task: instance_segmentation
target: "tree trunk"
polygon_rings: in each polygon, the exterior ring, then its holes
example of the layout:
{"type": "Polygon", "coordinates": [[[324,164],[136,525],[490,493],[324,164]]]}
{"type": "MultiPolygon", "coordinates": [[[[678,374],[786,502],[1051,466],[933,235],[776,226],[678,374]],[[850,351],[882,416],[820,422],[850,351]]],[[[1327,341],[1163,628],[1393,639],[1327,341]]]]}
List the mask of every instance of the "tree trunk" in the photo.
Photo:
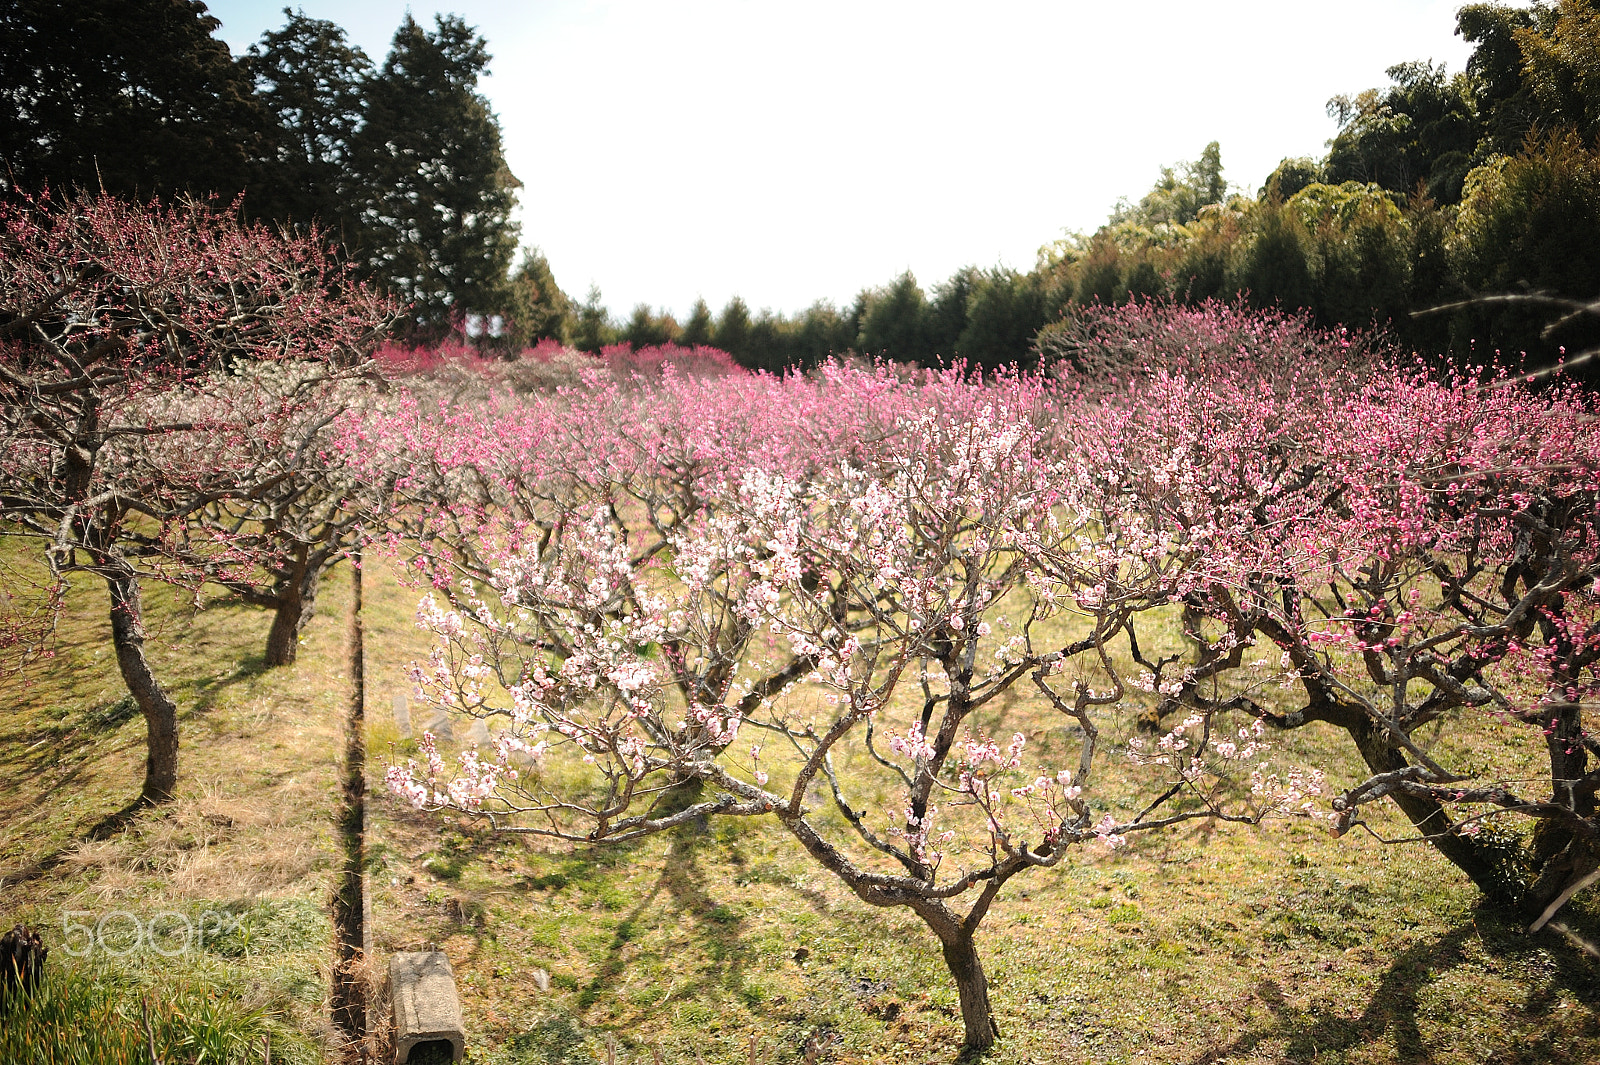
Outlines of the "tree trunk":
{"type": "Polygon", "coordinates": [[[964,1028],[963,1058],[970,1060],[980,1056],[992,1047],[1000,1034],[990,1002],[986,975],[975,947],[974,935],[963,932],[949,938],[941,937],[944,959],[957,987],[964,1028]]]}
{"type": "MultiPolygon", "coordinates": [[[[1498,902],[1517,904],[1521,886],[1507,879],[1508,871],[1492,861],[1481,846],[1471,838],[1450,832],[1451,819],[1442,806],[1430,799],[1395,792],[1389,795],[1411,822],[1441,854],[1463,871],[1486,896],[1498,902]]],[[[1409,764],[1400,752],[1384,740],[1381,729],[1367,718],[1352,726],[1346,725],[1368,767],[1376,774],[1403,769],[1409,764]]]]}
{"type": "Polygon", "coordinates": [[[283,593],[274,609],[273,622],[267,638],[263,664],[269,668],[293,664],[296,659],[300,633],[314,615],[321,567],[319,559],[308,559],[302,549],[295,568],[283,585],[283,593]]]}
{"type": "Polygon", "coordinates": [[[146,774],[141,795],[143,801],[153,804],[168,802],[174,797],[178,762],[177,707],[155,679],[145,655],[139,585],[136,575],[125,574],[106,577],[111,597],[110,617],[113,641],[121,675],[146,720],[147,728],[147,751],[146,774]]]}

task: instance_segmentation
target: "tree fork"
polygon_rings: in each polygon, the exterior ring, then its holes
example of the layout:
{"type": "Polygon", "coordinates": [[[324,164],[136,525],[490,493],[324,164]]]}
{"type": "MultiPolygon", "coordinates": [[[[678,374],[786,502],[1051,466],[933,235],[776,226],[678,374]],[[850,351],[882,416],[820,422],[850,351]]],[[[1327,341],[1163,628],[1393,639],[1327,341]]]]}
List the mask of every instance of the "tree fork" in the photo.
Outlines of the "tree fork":
{"type": "Polygon", "coordinates": [[[284,581],[283,590],[274,607],[273,621],[266,641],[264,663],[269,668],[293,664],[297,657],[299,635],[314,615],[321,565],[321,560],[309,560],[302,554],[288,580],[284,581]]]}
{"type": "MultiPolygon", "coordinates": [[[[1524,886],[1507,879],[1506,874],[1494,864],[1473,839],[1451,832],[1451,820],[1442,806],[1433,800],[1396,791],[1390,796],[1410,821],[1444,857],[1466,874],[1486,896],[1499,902],[1516,904],[1524,886]]],[[[1376,774],[1404,769],[1408,764],[1402,754],[1383,739],[1382,731],[1368,719],[1364,719],[1345,725],[1368,767],[1376,774]]]]}
{"type": "Polygon", "coordinates": [[[971,933],[963,930],[953,936],[940,936],[943,956],[957,988],[964,1029],[962,1057],[969,1061],[990,1050],[1001,1034],[993,1013],[986,976],[971,933]]]}

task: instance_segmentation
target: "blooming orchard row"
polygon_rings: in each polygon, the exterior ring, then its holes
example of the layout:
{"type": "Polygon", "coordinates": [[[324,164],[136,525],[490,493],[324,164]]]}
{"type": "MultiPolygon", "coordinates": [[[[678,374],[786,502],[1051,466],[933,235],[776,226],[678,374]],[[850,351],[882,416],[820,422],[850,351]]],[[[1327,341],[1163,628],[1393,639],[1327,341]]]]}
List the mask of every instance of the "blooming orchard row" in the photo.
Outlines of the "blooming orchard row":
{"type": "Polygon", "coordinates": [[[0,671],[47,647],[48,628],[66,579],[78,573],[104,580],[111,599],[111,630],[119,668],[148,725],[148,756],[142,798],[155,803],[172,797],[178,766],[177,709],[144,657],[140,581],[152,578],[193,586],[213,579],[242,590],[272,586],[275,572],[296,581],[297,534],[326,471],[317,463],[318,440],[350,398],[374,341],[395,311],[349,277],[314,239],[288,239],[198,203],[146,209],[104,197],[39,195],[0,204],[0,532],[39,551],[9,551],[3,558],[5,593],[0,599],[0,671]],[[50,609],[35,615],[11,597],[31,583],[39,584],[50,609]],[[44,563],[52,579],[35,581],[28,563],[44,563]]]}
{"type": "Polygon", "coordinates": [[[1575,393],[1443,378],[1392,364],[1295,319],[1214,308],[1108,311],[1086,327],[1084,368],[990,379],[832,364],[813,377],[593,378],[580,388],[464,408],[409,396],[390,418],[360,427],[360,453],[398,472],[414,566],[431,584],[418,619],[440,642],[413,678],[427,700],[505,724],[499,740],[448,770],[440,756],[389,768],[389,785],[419,805],[478,812],[502,828],[578,841],[626,840],[709,815],[771,817],[865,901],[912,908],[939,939],[961,993],[968,1044],[983,1046],[996,1034],[973,936],[1005,882],[1086,842],[1108,843],[1191,818],[1326,817],[1340,833],[1359,823],[1363,804],[1392,796],[1427,838],[1485,888],[1540,910],[1595,865],[1595,745],[1583,724],[1600,656],[1595,515],[1600,436],[1590,404],[1575,393]],[[1268,733],[1319,722],[1345,730],[1372,773],[1330,798],[1322,771],[1273,763],[1268,733]],[[1472,735],[1477,754],[1513,755],[1495,731],[1537,728],[1549,751],[1549,793],[1510,789],[1529,769],[1520,762],[1441,763],[1415,733],[1439,722],[1472,735]],[[1183,716],[1107,778],[1100,729],[1133,702],[1132,687],[1157,695],[1154,717],[1183,716]],[[1537,818],[1534,871],[1518,879],[1475,831],[1490,813],[1537,818]],[[999,698],[1029,692],[1043,710],[1026,733],[999,730],[999,698]],[[1124,813],[1096,785],[1131,774],[1146,795],[1124,813]],[[1177,613],[1189,646],[1160,648],[1155,633],[1177,613]],[[1165,334],[1176,347],[1160,359],[1139,344],[1165,334]]]}
{"type": "MultiPolygon", "coordinates": [[[[529,366],[562,365],[567,385],[456,360],[448,371],[376,385],[363,358],[393,310],[344,278],[309,242],[285,241],[195,206],[153,213],[86,197],[11,206],[0,219],[0,520],[61,578],[85,572],[107,580],[119,664],[151,727],[145,798],[170,798],[177,774],[176,710],[142,656],[139,580],[219,584],[279,612],[273,644],[289,658],[321,571],[364,536],[387,539],[426,594],[418,618],[439,640],[412,679],[439,706],[500,722],[494,742],[448,765],[429,739],[418,763],[390,767],[389,784],[416,804],[483,815],[504,829],[584,842],[624,841],[710,816],[768,817],[865,901],[912,909],[938,939],[959,991],[969,1047],[997,1037],[974,936],[1007,882],[1029,870],[1185,820],[1315,816],[1346,833],[1384,797],[1473,882],[1545,919],[1600,866],[1599,749],[1591,733],[1600,656],[1600,427],[1592,401],[1570,389],[1435,374],[1389,359],[1372,340],[1234,307],[1138,305],[1089,314],[1054,336],[1063,357],[1041,374],[972,375],[837,363],[786,378],[738,373],[701,351],[696,374],[673,368],[677,351],[586,366],[574,353],[536,352],[529,366]],[[1319,725],[1346,736],[1368,771],[1356,780],[1282,763],[1274,734],[1319,725]],[[1149,739],[1116,748],[1101,735],[1126,736],[1133,713],[1155,727],[1149,739]]],[[[43,615],[0,611],[0,650],[32,647],[59,595],[47,588],[43,615]]]]}

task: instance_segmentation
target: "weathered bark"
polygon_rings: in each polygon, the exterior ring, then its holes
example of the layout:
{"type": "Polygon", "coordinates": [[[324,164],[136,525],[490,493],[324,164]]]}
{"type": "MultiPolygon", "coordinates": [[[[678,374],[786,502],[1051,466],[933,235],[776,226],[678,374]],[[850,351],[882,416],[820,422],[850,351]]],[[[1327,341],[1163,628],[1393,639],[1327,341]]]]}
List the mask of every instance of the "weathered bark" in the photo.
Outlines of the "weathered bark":
{"type": "Polygon", "coordinates": [[[998,889],[992,882],[971,912],[964,918],[957,915],[941,900],[914,897],[903,902],[919,916],[939,940],[947,967],[957,988],[964,1030],[964,1038],[961,1056],[963,1060],[976,1060],[992,1047],[1001,1034],[989,998],[987,979],[975,945],[976,929],[998,889]]]}
{"type": "Polygon", "coordinates": [[[275,601],[273,622],[268,634],[263,662],[269,668],[293,664],[296,659],[300,633],[315,614],[315,606],[321,570],[319,560],[308,559],[302,551],[295,568],[284,582],[282,592],[275,601]]]}
{"type": "MultiPolygon", "coordinates": [[[[1396,791],[1389,795],[1410,821],[1445,858],[1461,869],[1484,894],[1497,902],[1514,904],[1520,902],[1518,885],[1507,880],[1506,870],[1493,862],[1476,840],[1450,831],[1453,822],[1444,808],[1432,799],[1396,791]]],[[[1409,764],[1403,755],[1384,739],[1380,727],[1366,717],[1345,725],[1367,765],[1375,774],[1401,770],[1409,764]]]]}
{"type": "MultiPolygon", "coordinates": [[[[1541,819],[1534,831],[1529,850],[1535,874],[1527,890],[1526,909],[1531,915],[1542,912],[1564,894],[1568,886],[1583,879],[1600,866],[1600,847],[1576,833],[1568,822],[1541,819]]],[[[1543,723],[1553,787],[1550,801],[1566,808],[1583,818],[1592,819],[1596,809],[1594,794],[1576,786],[1588,776],[1588,751],[1584,744],[1584,731],[1580,704],[1562,699],[1553,699],[1544,704],[1543,723]]],[[[1576,685],[1576,677],[1568,676],[1562,686],[1576,685]]],[[[1561,648],[1570,661],[1571,646],[1561,648]]]]}
{"type": "Polygon", "coordinates": [[[1000,1035],[990,1000],[986,976],[976,949],[973,935],[963,932],[953,936],[941,938],[943,956],[957,988],[964,1029],[963,1057],[973,1058],[991,1048],[1000,1035]]]}
{"type": "Polygon", "coordinates": [[[147,751],[146,774],[141,794],[143,801],[154,804],[167,802],[174,798],[178,766],[177,707],[155,678],[144,652],[144,635],[138,578],[130,573],[106,577],[111,599],[110,617],[113,641],[121,674],[147,723],[147,751]]]}

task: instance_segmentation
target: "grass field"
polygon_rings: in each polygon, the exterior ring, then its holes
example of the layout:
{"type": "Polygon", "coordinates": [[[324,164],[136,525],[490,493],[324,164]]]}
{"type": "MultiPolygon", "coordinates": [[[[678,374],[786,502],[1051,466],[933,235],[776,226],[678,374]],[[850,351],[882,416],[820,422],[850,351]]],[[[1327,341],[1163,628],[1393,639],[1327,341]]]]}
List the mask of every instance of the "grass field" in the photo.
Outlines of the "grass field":
{"type": "MultiPolygon", "coordinates": [[[[335,574],[293,668],[261,670],[267,615],[222,601],[196,606],[159,589],[148,590],[153,664],[181,705],[180,797],[98,842],[88,837],[138,793],[144,725],[125,700],[108,643],[104,592],[80,578],[62,623],[58,656],[4,682],[0,740],[0,919],[41,927],[63,987],[104,991],[97,1025],[139,1027],[146,1007],[193,1059],[205,1038],[239,1061],[322,1061],[332,933],[327,908],[339,855],[334,835],[343,574],[335,574]],[[81,959],[82,932],[63,938],[66,924],[99,924],[105,941],[81,959]],[[133,923],[121,911],[157,933],[133,945],[133,923]],[[202,942],[175,914],[210,930],[202,942]]],[[[1511,918],[1480,906],[1469,883],[1430,849],[1351,836],[1339,841],[1303,820],[1254,829],[1200,824],[1135,840],[1114,854],[1095,847],[1009,886],[979,936],[1003,1038],[992,1062],[1528,1063],[1600,1062],[1600,961],[1556,931],[1527,937],[1511,918]]],[[[587,853],[490,833],[474,821],[419,814],[378,791],[368,810],[374,944],[381,953],[436,944],[451,956],[467,1016],[471,1061],[510,1065],[597,1061],[747,1063],[802,1061],[807,1049],[836,1062],[950,1062],[961,1037],[955,995],[932,937],[907,913],[868,908],[812,863],[773,824],[717,822],[632,846],[587,853]]],[[[407,752],[388,715],[403,663],[427,650],[410,618],[414,597],[372,566],[367,588],[369,772],[379,787],[384,757],[407,752]]],[[[1562,912],[1574,933],[1600,941],[1600,908],[1592,891],[1562,912]]],[[[1301,730],[1299,757],[1344,765],[1335,738],[1301,730]]]]}

